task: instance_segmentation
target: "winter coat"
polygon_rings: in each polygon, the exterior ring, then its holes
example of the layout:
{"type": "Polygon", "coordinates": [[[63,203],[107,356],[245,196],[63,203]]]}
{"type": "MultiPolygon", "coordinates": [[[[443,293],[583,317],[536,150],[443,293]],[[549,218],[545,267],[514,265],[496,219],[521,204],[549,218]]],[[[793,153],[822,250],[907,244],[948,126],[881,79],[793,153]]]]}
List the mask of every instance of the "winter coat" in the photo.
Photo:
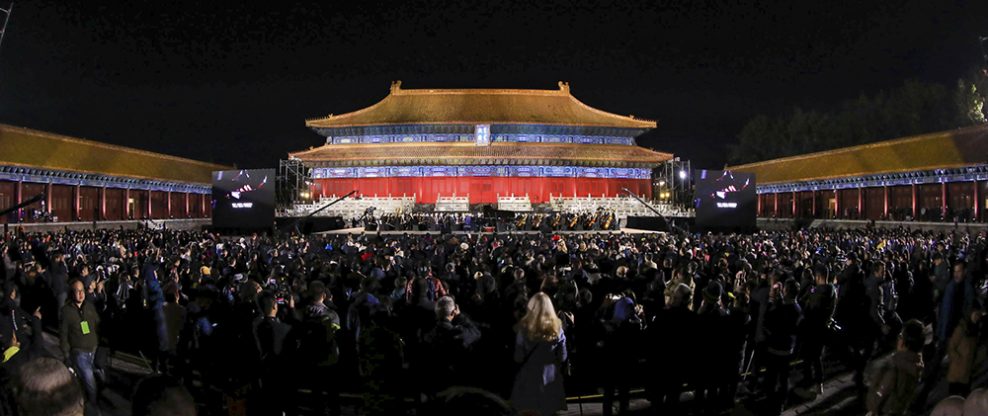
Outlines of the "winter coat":
{"type": "Polygon", "coordinates": [[[767,337],[766,342],[767,350],[771,353],[777,355],[786,356],[793,353],[796,345],[797,330],[802,319],[802,312],[798,304],[794,303],[779,303],[772,306],[766,315],[765,330],[767,337]]]}
{"type": "Polygon", "coordinates": [[[879,364],[873,380],[870,386],[866,402],[868,411],[876,415],[904,415],[908,413],[908,409],[913,399],[924,366],[922,358],[919,354],[911,351],[898,351],[892,355],[890,359],[879,364]]]}
{"type": "Polygon", "coordinates": [[[548,416],[566,407],[565,394],[561,364],[567,360],[566,337],[561,331],[557,340],[552,342],[538,341],[531,341],[522,332],[516,335],[514,354],[515,362],[522,365],[516,374],[510,400],[515,409],[522,410],[537,410],[541,415],[548,416]]]}
{"type": "Polygon", "coordinates": [[[965,319],[956,327],[949,341],[947,351],[949,359],[949,364],[947,376],[947,382],[952,383],[969,384],[971,381],[972,373],[977,364],[981,362],[985,359],[985,350],[979,343],[979,333],[975,331],[969,331],[969,321],[965,319]]]}

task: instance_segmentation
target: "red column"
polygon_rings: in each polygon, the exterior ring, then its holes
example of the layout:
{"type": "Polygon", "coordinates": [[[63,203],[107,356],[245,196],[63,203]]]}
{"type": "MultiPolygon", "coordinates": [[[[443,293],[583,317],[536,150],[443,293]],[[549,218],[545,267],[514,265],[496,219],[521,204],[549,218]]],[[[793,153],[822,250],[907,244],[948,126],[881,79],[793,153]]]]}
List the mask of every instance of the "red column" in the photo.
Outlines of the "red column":
{"type": "Polygon", "coordinates": [[[757,216],[763,216],[762,205],[763,195],[757,195],[756,199],[757,203],[757,209],[756,207],[757,216]]]}
{"type": "Polygon", "coordinates": [[[947,186],[946,182],[941,182],[941,215],[945,221],[947,220],[946,216],[947,212],[947,186]]]}
{"type": "Polygon", "coordinates": [[[49,212],[53,211],[52,210],[51,204],[52,200],[52,183],[48,182],[45,186],[45,209],[49,212]]]}
{"type": "Polygon", "coordinates": [[[185,218],[191,217],[190,213],[189,204],[189,193],[187,192],[183,194],[184,196],[184,205],[185,207],[184,212],[185,218]]]}
{"type": "Polygon", "coordinates": [[[773,211],[774,212],[773,216],[777,218],[778,218],[779,214],[778,198],[779,194],[777,193],[773,193],[774,200],[774,204],[773,211]]]}
{"type": "Polygon", "coordinates": [[[813,218],[817,218],[817,195],[818,191],[814,190],[812,191],[811,192],[811,200],[812,204],[811,211],[813,218]]]}
{"type": "MultiPolygon", "coordinates": [[[[14,203],[19,205],[23,200],[23,181],[17,181],[15,186],[15,190],[14,203]]],[[[17,223],[21,222],[23,208],[19,208],[17,211],[17,223]]]]}
{"type": "Polygon", "coordinates": [[[171,191],[167,191],[166,194],[166,208],[167,214],[166,212],[165,218],[169,218],[173,217],[171,191]]]}
{"type": "Polygon", "coordinates": [[[106,186],[99,188],[99,205],[98,216],[97,220],[104,220],[106,217],[106,186]]]}
{"type": "Polygon", "coordinates": [[[146,215],[149,219],[153,218],[152,211],[153,207],[152,196],[152,191],[149,189],[143,192],[147,193],[146,194],[146,215]]]}
{"type": "Polygon", "coordinates": [[[981,207],[979,183],[976,179],[973,183],[974,188],[973,197],[973,211],[974,221],[976,222],[980,220],[980,214],[982,207],[981,207]]]}
{"type": "Polygon", "coordinates": [[[797,193],[798,192],[794,191],[792,192],[791,217],[793,218],[797,218],[797,193]]]}
{"type": "Polygon", "coordinates": [[[840,218],[840,195],[839,190],[835,189],[834,190],[834,202],[835,200],[834,208],[835,206],[834,213],[834,218],[840,218]]]}
{"type": "Polygon", "coordinates": [[[914,220],[916,219],[918,212],[917,189],[917,185],[912,183],[911,187],[912,203],[912,216],[914,220]]]}
{"type": "Polygon", "coordinates": [[[124,205],[123,210],[123,216],[125,220],[130,219],[132,215],[130,211],[130,189],[126,188],[124,191],[123,202],[124,205]]]}
{"type": "Polygon", "coordinates": [[[73,206],[72,221],[77,221],[81,219],[81,204],[80,185],[75,185],[73,191],[73,206]]]}
{"type": "Polygon", "coordinates": [[[889,199],[889,191],[888,186],[883,186],[883,218],[887,219],[888,217],[889,199]]]}
{"type": "Polygon", "coordinates": [[[857,209],[858,213],[857,215],[859,219],[860,219],[864,218],[863,207],[864,207],[863,200],[864,195],[863,190],[863,188],[859,187],[858,188],[858,200],[857,209]]]}

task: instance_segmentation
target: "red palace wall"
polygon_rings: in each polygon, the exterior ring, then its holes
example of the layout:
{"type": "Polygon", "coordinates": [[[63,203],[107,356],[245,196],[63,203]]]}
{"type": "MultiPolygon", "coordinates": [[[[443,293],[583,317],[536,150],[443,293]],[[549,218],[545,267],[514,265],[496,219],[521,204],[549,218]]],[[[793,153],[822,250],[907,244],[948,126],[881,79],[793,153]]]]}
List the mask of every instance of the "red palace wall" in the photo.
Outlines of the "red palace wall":
{"type": "Polygon", "coordinates": [[[392,177],[390,178],[316,179],[312,190],[313,194],[322,196],[343,195],[355,189],[363,196],[399,196],[416,194],[418,203],[436,203],[437,195],[448,196],[455,194],[459,196],[469,195],[471,203],[496,203],[498,195],[505,196],[513,194],[517,196],[528,195],[533,203],[544,203],[549,201],[550,194],[568,196],[618,196],[623,188],[627,188],[633,193],[651,198],[650,179],[629,179],[553,177],[392,177]]]}

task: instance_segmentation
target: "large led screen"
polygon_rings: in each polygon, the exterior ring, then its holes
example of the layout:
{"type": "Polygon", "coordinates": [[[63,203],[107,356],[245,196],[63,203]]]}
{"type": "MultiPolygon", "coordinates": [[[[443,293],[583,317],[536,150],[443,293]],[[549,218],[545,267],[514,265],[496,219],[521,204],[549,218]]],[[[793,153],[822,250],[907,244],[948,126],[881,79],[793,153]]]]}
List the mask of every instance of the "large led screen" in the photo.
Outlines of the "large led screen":
{"type": "Polygon", "coordinates": [[[243,170],[213,171],[212,200],[212,214],[213,226],[219,228],[258,229],[272,227],[274,222],[275,196],[275,169],[251,169],[243,170]]]}
{"type": "Polygon", "coordinates": [[[696,220],[697,227],[706,230],[745,231],[755,230],[756,226],[756,220],[757,198],[755,190],[755,178],[753,174],[729,171],[709,170],[699,170],[694,172],[696,220]]]}

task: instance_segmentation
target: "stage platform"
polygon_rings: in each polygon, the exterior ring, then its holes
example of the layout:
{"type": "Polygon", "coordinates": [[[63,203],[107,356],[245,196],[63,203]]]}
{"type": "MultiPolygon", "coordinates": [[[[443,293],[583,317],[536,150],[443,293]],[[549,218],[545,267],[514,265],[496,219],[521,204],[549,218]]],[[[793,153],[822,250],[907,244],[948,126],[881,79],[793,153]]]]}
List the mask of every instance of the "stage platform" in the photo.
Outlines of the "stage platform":
{"type": "MultiPolygon", "coordinates": [[[[387,235],[401,235],[405,234],[414,235],[436,235],[441,233],[437,231],[367,231],[361,227],[356,227],[322,232],[313,234],[321,235],[330,234],[362,234],[360,233],[387,235]]],[[[626,228],[619,230],[600,230],[578,231],[557,231],[550,233],[563,235],[574,234],[618,234],[622,233],[629,234],[660,234],[663,232],[626,228]]],[[[452,231],[451,234],[459,235],[472,234],[541,234],[537,231],[501,231],[497,232],[459,231],[452,231]]]]}

